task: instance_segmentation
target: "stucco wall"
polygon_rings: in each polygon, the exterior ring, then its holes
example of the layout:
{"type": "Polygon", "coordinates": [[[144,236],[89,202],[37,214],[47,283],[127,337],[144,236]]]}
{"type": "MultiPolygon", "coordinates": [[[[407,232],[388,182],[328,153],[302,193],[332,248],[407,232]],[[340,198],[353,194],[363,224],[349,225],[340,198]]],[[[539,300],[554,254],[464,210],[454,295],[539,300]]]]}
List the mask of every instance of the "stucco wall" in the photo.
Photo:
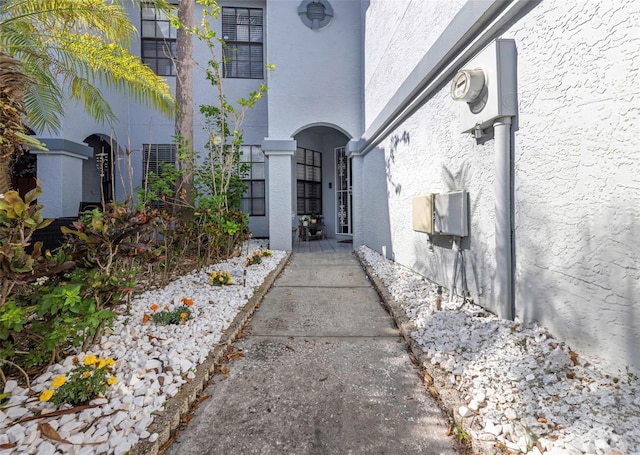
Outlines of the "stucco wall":
{"type": "Polygon", "coordinates": [[[432,45],[466,0],[435,1],[415,0],[370,0],[365,16],[366,38],[366,49],[364,75],[364,85],[366,93],[365,114],[365,123],[367,127],[388,101],[393,93],[432,45]]]}
{"type": "Polygon", "coordinates": [[[619,364],[633,363],[640,367],[640,355],[637,347],[640,340],[640,270],[640,140],[637,133],[640,126],[640,7],[633,1],[607,2],[557,2],[544,2],[507,33],[518,42],[520,85],[520,129],[516,136],[516,165],[515,188],[518,314],[523,318],[539,320],[559,335],[605,356],[619,364]]]}
{"type": "Polygon", "coordinates": [[[275,65],[276,69],[269,77],[269,137],[279,139],[291,137],[305,126],[324,125],[338,127],[350,137],[355,137],[361,131],[361,67],[361,37],[360,2],[345,0],[330,0],[335,16],[326,27],[318,30],[312,30],[302,23],[296,10],[301,2],[289,0],[272,0],[267,3],[267,32],[269,39],[267,50],[267,61],[275,65]]]}
{"type": "MultiPolygon", "coordinates": [[[[640,310],[638,306],[640,275],[640,142],[638,138],[640,106],[640,35],[640,9],[633,1],[607,2],[596,1],[574,2],[548,0],[540,3],[499,37],[515,39],[518,53],[519,118],[514,144],[515,314],[526,321],[538,321],[585,355],[603,361],[616,368],[640,370],[640,310]]],[[[468,135],[461,135],[457,109],[445,85],[410,118],[363,158],[365,173],[363,192],[370,211],[384,211],[388,203],[390,237],[395,260],[448,287],[452,270],[453,254],[446,243],[429,246],[427,236],[410,230],[411,197],[426,192],[465,188],[470,193],[470,235],[464,244],[469,289],[474,300],[493,310],[494,246],[493,139],[479,145],[468,135]],[[386,180],[386,201],[366,195],[380,193],[381,176],[386,180]],[[372,169],[371,180],[365,169],[372,169]]],[[[394,14],[403,17],[396,27],[387,26],[372,1],[366,24],[367,123],[393,95],[396,84],[382,84],[385,77],[398,81],[412,69],[408,59],[399,59],[395,42],[398,29],[414,30],[416,35],[430,36],[424,20],[429,15],[410,13],[418,2],[402,3],[407,8],[394,14]],[[380,62],[393,59],[397,65],[384,65],[385,73],[379,72],[380,62]]],[[[386,228],[374,226],[364,233],[365,243],[379,251],[386,228]]],[[[422,10],[445,11],[452,3],[445,1],[420,2],[422,10]]],[[[421,44],[407,39],[402,56],[426,51],[421,44]]]]}

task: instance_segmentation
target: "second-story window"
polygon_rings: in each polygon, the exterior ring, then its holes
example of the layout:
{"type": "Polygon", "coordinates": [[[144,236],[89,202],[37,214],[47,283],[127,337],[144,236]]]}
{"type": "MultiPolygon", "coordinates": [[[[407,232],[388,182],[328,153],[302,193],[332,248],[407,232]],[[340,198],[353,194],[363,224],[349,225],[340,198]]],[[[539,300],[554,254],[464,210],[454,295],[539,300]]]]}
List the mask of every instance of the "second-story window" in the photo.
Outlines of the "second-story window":
{"type": "Polygon", "coordinates": [[[225,44],[223,63],[223,73],[225,78],[237,78],[260,79],[264,78],[263,47],[263,10],[256,8],[234,8],[224,7],[222,11],[222,33],[225,44]]]}
{"type": "Polygon", "coordinates": [[[176,76],[173,60],[176,55],[176,29],[171,26],[169,19],[166,14],[150,6],[142,5],[141,12],[141,30],[142,48],[141,53],[142,61],[153,69],[156,74],[160,76],[176,76]]]}

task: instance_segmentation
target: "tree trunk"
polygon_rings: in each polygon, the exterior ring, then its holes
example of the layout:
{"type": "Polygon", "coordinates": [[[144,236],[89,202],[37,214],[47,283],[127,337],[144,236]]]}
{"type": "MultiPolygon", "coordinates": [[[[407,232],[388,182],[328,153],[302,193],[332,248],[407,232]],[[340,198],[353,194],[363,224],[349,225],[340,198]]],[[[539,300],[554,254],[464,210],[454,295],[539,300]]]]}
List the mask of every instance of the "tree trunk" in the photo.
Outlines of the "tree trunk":
{"type": "Polygon", "coordinates": [[[25,110],[23,91],[28,85],[34,83],[33,79],[26,75],[22,70],[20,62],[0,50],[0,177],[0,194],[4,194],[11,189],[11,163],[15,154],[22,151],[23,140],[20,136],[25,130],[22,120],[25,110]]]}
{"type": "MultiPolygon", "coordinates": [[[[176,93],[177,111],[175,125],[176,132],[181,138],[181,145],[189,150],[193,148],[193,132],[194,116],[193,93],[193,34],[185,28],[193,27],[194,21],[194,0],[180,0],[178,6],[178,17],[184,26],[177,29],[176,50],[176,93]]],[[[187,153],[185,158],[178,157],[177,168],[182,171],[182,177],[179,183],[179,192],[178,197],[184,199],[189,205],[193,205],[193,168],[192,153],[187,153]]]]}

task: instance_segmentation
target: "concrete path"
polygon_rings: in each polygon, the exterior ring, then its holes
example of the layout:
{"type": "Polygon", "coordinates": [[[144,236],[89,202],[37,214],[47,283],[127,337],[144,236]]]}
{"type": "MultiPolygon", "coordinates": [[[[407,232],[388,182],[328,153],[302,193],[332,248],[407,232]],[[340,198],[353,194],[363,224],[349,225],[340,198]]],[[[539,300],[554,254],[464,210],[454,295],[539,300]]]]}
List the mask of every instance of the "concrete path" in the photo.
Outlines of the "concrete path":
{"type": "Polygon", "coordinates": [[[202,402],[189,423],[183,426],[167,453],[173,455],[198,454],[457,454],[455,440],[445,436],[447,424],[437,405],[424,388],[390,317],[379,303],[379,299],[353,254],[346,251],[315,254],[295,254],[254,316],[245,338],[234,345],[246,355],[228,364],[229,378],[217,374],[204,392],[209,398],[202,402]]]}

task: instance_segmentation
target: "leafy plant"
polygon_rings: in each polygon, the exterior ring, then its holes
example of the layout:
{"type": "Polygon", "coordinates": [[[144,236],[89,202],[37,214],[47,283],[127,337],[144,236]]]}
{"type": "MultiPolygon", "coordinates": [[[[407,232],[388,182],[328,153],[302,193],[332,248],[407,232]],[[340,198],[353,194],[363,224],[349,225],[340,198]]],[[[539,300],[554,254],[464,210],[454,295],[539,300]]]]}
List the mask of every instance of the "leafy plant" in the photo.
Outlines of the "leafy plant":
{"type": "Polygon", "coordinates": [[[460,423],[456,423],[456,432],[458,440],[461,444],[466,445],[471,443],[472,442],[471,438],[464,428],[462,424],[460,423]]]}
{"type": "Polygon", "coordinates": [[[44,402],[51,401],[57,407],[63,404],[78,405],[86,403],[95,398],[105,394],[109,386],[113,385],[117,380],[113,373],[113,368],[116,362],[111,358],[103,359],[90,355],[86,355],[81,363],[77,357],[74,358],[74,368],[68,376],[58,376],[53,379],[51,384],[51,388],[44,391],[40,394],[39,401],[44,402]]]}
{"type": "Polygon", "coordinates": [[[210,274],[210,283],[215,286],[220,286],[227,285],[231,284],[232,278],[228,272],[224,271],[216,271],[210,274]]]}
{"type": "Polygon", "coordinates": [[[184,324],[191,316],[191,311],[189,307],[185,305],[182,305],[170,310],[164,310],[154,313],[151,317],[153,321],[157,324],[164,325],[171,325],[184,324]]]}
{"type": "Polygon", "coordinates": [[[246,258],[246,267],[248,267],[252,265],[260,264],[262,261],[262,256],[258,253],[260,252],[252,252],[254,253],[250,256],[246,258]]]}
{"type": "MultiPolygon", "coordinates": [[[[74,229],[63,227],[62,231],[68,235],[67,249],[77,258],[79,268],[75,273],[81,277],[81,281],[85,283],[86,296],[93,301],[95,311],[101,316],[106,316],[110,313],[104,311],[123,301],[124,297],[133,290],[136,268],[125,268],[124,258],[150,250],[148,244],[136,241],[139,234],[148,230],[150,219],[145,213],[133,209],[124,204],[113,203],[105,204],[103,213],[96,209],[83,213],[78,221],[73,223],[74,229]]],[[[92,337],[86,337],[81,348],[85,351],[92,342],[96,341],[101,334],[102,328],[107,321],[106,317],[95,326],[92,337]]]]}
{"type": "Polygon", "coordinates": [[[191,308],[194,304],[193,300],[185,297],[184,296],[181,300],[182,305],[170,310],[169,306],[165,306],[163,310],[158,312],[159,305],[153,303],[150,307],[152,314],[145,313],[142,320],[144,324],[152,320],[155,324],[169,325],[185,324],[187,320],[191,317],[191,308]]]}
{"type": "Polygon", "coordinates": [[[16,285],[34,281],[40,277],[64,271],[73,267],[74,263],[66,257],[53,257],[49,254],[44,257],[41,250],[42,242],[36,242],[30,255],[25,249],[30,246],[34,230],[46,228],[53,220],[43,218],[41,213],[43,206],[35,202],[42,192],[39,183],[35,188],[26,194],[23,200],[17,192],[13,190],[7,192],[0,199],[0,307],[2,307],[16,285]]]}
{"type": "Polygon", "coordinates": [[[259,264],[262,262],[262,258],[267,257],[272,255],[272,251],[265,249],[260,249],[262,250],[254,251],[251,256],[247,257],[246,262],[246,266],[248,267],[252,265],[259,264]]]}

